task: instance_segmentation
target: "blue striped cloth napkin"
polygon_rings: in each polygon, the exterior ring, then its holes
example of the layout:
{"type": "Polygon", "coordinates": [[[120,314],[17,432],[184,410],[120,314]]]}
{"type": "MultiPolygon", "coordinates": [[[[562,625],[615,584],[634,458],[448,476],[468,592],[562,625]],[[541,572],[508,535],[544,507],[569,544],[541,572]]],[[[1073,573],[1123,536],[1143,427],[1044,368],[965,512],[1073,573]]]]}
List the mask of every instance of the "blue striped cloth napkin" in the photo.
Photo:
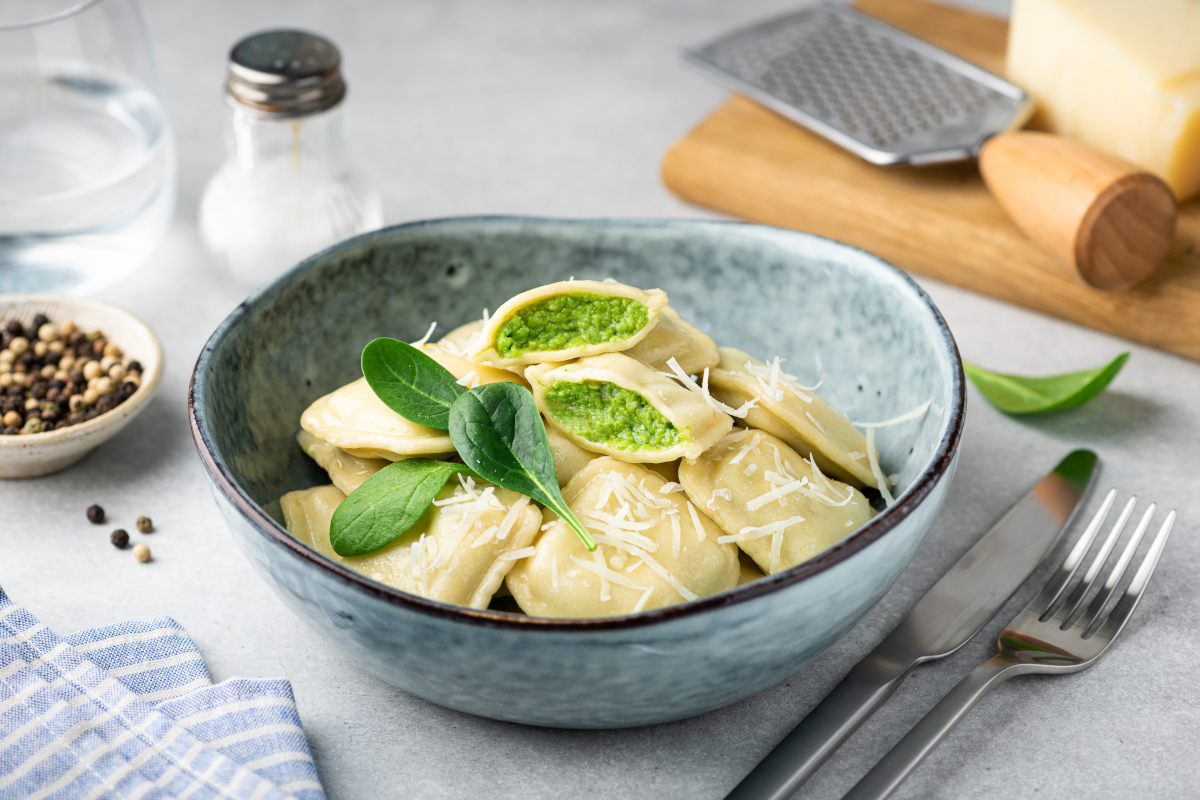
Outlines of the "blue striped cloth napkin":
{"type": "Polygon", "coordinates": [[[119,798],[165,798],[257,800],[325,800],[288,680],[237,678],[213,685],[196,646],[179,623],[167,617],[121,623],[60,638],[0,589],[0,800],[105,800],[119,798]]]}

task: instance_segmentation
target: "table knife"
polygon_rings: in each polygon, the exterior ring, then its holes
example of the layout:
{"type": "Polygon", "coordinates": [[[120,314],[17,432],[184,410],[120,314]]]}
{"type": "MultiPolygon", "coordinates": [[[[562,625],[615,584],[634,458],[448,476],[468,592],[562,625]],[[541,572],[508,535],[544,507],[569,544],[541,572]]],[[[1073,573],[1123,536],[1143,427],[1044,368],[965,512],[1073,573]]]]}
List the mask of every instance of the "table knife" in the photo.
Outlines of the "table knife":
{"type": "Polygon", "coordinates": [[[1098,471],[1098,456],[1089,450],[1073,450],[1006,513],[924,596],[896,628],[868,655],[728,794],[726,800],[787,800],[860,725],[892,695],[909,672],[918,664],[948,656],[969,641],[1000,609],[1041,562],[1078,509],[1098,471]]]}

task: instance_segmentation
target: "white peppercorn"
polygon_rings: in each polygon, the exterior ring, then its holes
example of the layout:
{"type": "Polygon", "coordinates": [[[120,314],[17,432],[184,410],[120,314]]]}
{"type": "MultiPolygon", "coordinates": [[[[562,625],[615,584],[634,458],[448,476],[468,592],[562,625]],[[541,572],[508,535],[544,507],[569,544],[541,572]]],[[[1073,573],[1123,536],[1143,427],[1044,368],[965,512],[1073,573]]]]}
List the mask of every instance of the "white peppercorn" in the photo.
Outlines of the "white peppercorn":
{"type": "Polygon", "coordinates": [[[69,320],[63,323],[60,331],[62,336],[69,336],[77,331],[78,327],[74,322],[69,320]]]}
{"type": "Polygon", "coordinates": [[[84,366],[82,370],[84,377],[89,380],[96,378],[103,374],[104,371],[99,362],[93,360],[87,362],[84,366]]]}
{"type": "Polygon", "coordinates": [[[44,378],[48,380],[52,380],[54,375],[57,371],[56,365],[46,365],[40,370],[39,374],[44,378]]]}
{"type": "Polygon", "coordinates": [[[112,391],[113,383],[109,377],[99,377],[96,382],[94,387],[100,396],[105,395],[112,391]]]}
{"type": "Polygon", "coordinates": [[[6,348],[0,351],[0,363],[12,363],[15,359],[16,355],[10,348],[6,348]]]}
{"type": "Polygon", "coordinates": [[[0,372],[0,388],[6,388],[12,384],[13,380],[12,374],[8,372],[0,372]]]}
{"type": "Polygon", "coordinates": [[[119,363],[117,359],[110,356],[105,356],[99,361],[102,371],[107,372],[114,364],[119,363]]]}
{"type": "Polygon", "coordinates": [[[121,348],[113,342],[108,342],[104,348],[103,355],[107,357],[111,357],[118,359],[123,356],[123,352],[121,348]]]}
{"type": "Polygon", "coordinates": [[[84,403],[89,406],[93,405],[98,401],[100,394],[95,388],[89,388],[82,395],[84,403]]]}
{"type": "Polygon", "coordinates": [[[149,547],[145,543],[140,543],[133,548],[133,554],[138,561],[144,563],[150,561],[151,557],[151,552],[149,547]]]}
{"type": "Polygon", "coordinates": [[[82,410],[87,405],[83,394],[75,394],[70,397],[68,406],[71,412],[77,412],[82,410]]]}
{"type": "Polygon", "coordinates": [[[3,422],[6,427],[15,427],[22,424],[22,417],[19,412],[14,410],[6,413],[3,417],[3,422]]]}
{"type": "Polygon", "coordinates": [[[33,349],[34,355],[40,358],[46,355],[48,351],[48,345],[46,342],[38,340],[33,345],[33,349]]]}
{"type": "Polygon", "coordinates": [[[45,323],[38,330],[38,338],[44,342],[51,342],[60,339],[60,332],[58,328],[51,323],[45,323]]]}
{"type": "Polygon", "coordinates": [[[29,348],[29,342],[26,338],[19,336],[14,338],[9,344],[9,348],[15,356],[19,356],[25,353],[29,348]]]}
{"type": "Polygon", "coordinates": [[[118,383],[122,382],[126,375],[126,370],[124,366],[119,363],[113,365],[108,372],[108,376],[114,383],[118,383]]]}
{"type": "Polygon", "coordinates": [[[48,343],[48,351],[57,354],[63,354],[65,347],[61,340],[56,340],[48,343]]]}

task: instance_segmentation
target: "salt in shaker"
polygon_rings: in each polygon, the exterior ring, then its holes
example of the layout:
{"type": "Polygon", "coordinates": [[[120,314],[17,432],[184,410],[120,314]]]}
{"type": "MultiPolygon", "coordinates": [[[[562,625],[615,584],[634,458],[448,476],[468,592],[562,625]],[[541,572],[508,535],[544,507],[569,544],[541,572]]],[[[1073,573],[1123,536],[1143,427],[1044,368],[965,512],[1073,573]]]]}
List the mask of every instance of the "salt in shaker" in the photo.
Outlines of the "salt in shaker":
{"type": "Polygon", "coordinates": [[[346,238],[382,226],[382,202],[350,164],[344,131],[343,102],[346,92],[337,48],[327,39],[299,30],[272,30],[251,35],[236,44],[230,54],[227,89],[230,110],[226,163],[207,185],[200,204],[199,227],[206,246],[226,266],[241,287],[251,290],[324,247],[346,238]]]}

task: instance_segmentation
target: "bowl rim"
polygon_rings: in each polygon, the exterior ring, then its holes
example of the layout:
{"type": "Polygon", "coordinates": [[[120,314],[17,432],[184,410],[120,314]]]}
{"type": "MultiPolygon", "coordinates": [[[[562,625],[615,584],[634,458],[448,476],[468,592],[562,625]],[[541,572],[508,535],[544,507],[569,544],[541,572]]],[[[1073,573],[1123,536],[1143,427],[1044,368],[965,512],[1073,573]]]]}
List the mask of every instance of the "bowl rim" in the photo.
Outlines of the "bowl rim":
{"type": "Polygon", "coordinates": [[[161,341],[150,326],[131,312],[101,300],[48,293],[13,293],[0,295],[0,310],[19,303],[35,303],[42,301],[78,307],[86,307],[110,317],[122,317],[129,324],[144,331],[151,346],[153,360],[150,364],[143,363],[142,378],[137,390],[126,401],[93,419],[59,429],[18,436],[0,436],[0,454],[26,449],[35,445],[40,447],[60,445],[94,433],[117,422],[122,422],[137,414],[156,392],[163,376],[165,361],[161,341]]]}
{"type": "Polygon", "coordinates": [[[216,488],[252,523],[259,533],[359,591],[408,610],[455,622],[500,629],[555,632],[633,629],[700,614],[744,602],[800,582],[839,564],[896,528],[925,500],[950,468],[962,439],[966,405],[965,375],[955,339],[940,311],[925,291],[905,272],[866,250],[827,237],[777,227],[733,221],[641,218],[561,218],[515,215],[470,215],[426,219],[384,227],[341,241],[309,257],[255,291],[223,320],[206,342],[193,369],[188,392],[188,420],[202,464],[216,488]],[[454,605],[414,595],[371,579],[320,554],[291,535],[243,491],[218,458],[208,434],[208,422],[196,401],[205,388],[200,377],[208,366],[218,344],[248,315],[249,309],[328,255],[403,231],[473,223],[487,225],[512,224],[652,228],[683,227],[710,227],[752,232],[759,231],[828,243],[849,251],[891,274],[911,289],[930,314],[953,361],[946,430],[924,470],[895,503],[838,544],[800,565],[708,597],[633,614],[592,618],[542,618],[454,605]]]}

